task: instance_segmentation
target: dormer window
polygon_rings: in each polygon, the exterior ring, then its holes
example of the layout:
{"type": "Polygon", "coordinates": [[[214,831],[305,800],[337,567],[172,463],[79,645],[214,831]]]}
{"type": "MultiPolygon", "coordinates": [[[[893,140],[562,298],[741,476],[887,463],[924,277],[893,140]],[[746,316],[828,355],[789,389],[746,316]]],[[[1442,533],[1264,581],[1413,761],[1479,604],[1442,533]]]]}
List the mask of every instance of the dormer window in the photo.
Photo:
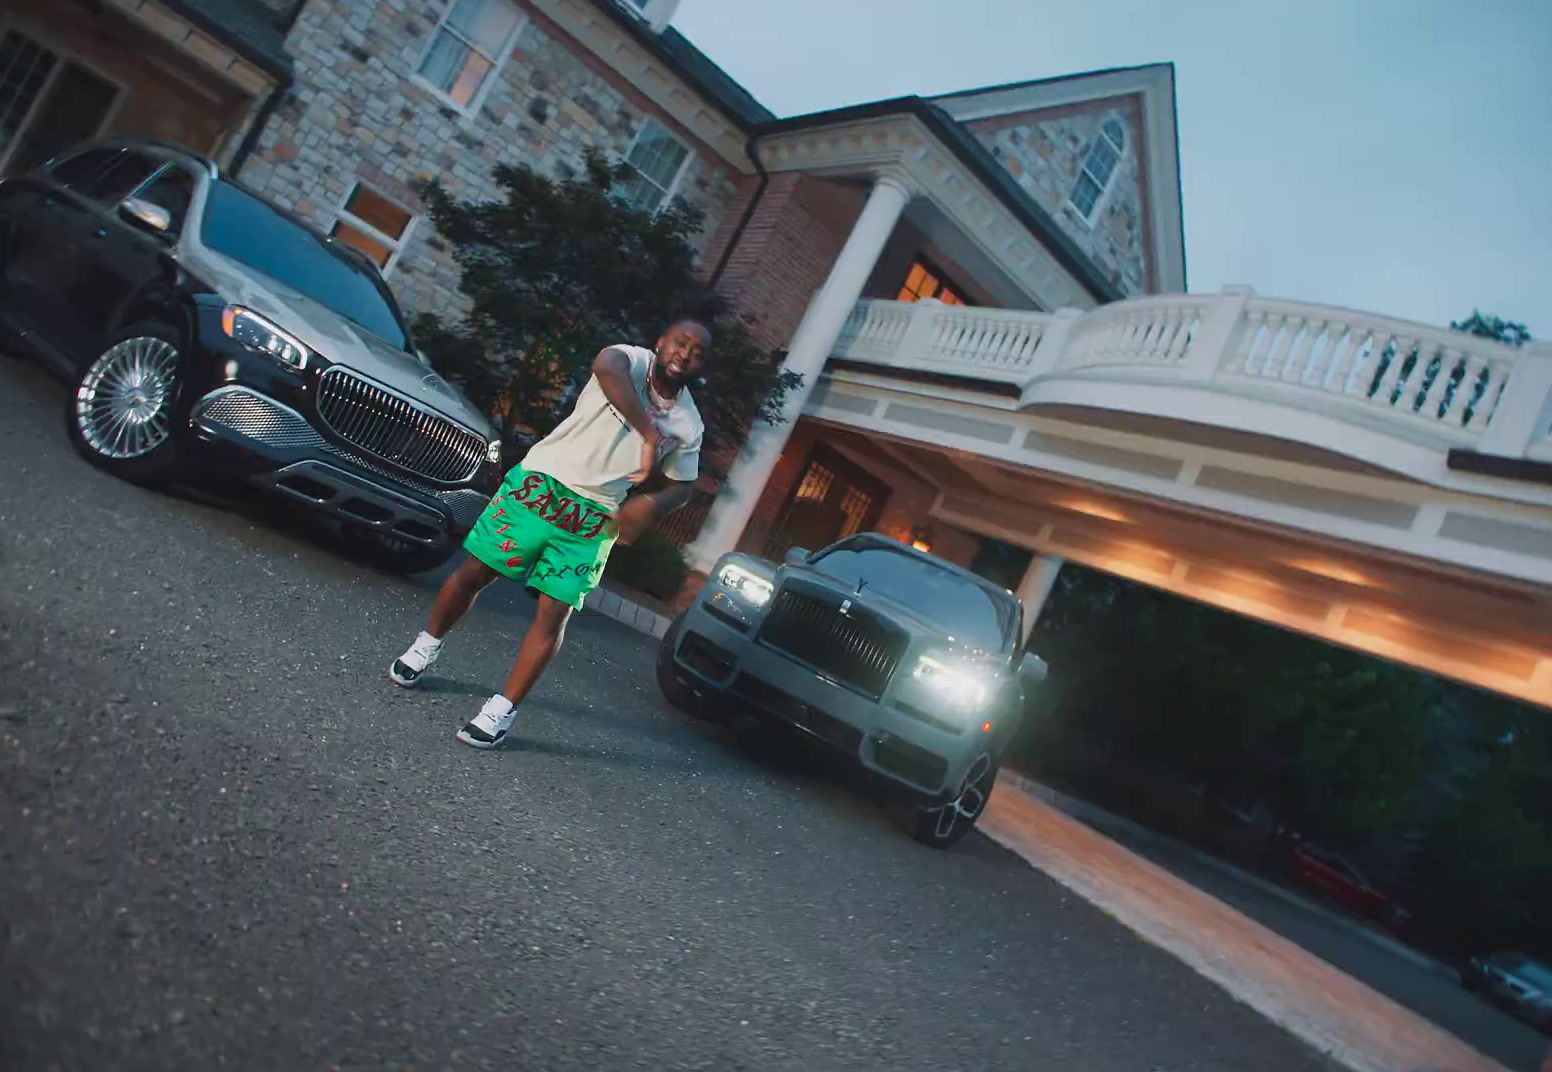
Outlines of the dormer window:
{"type": "Polygon", "coordinates": [[[1069,199],[1070,204],[1085,222],[1093,222],[1099,207],[1113,184],[1126,148],[1125,128],[1118,119],[1111,117],[1102,123],[1085,159],[1069,199]]]}
{"type": "Polygon", "coordinates": [[[680,0],[618,0],[621,7],[642,19],[654,33],[661,33],[669,24],[680,0]]]}

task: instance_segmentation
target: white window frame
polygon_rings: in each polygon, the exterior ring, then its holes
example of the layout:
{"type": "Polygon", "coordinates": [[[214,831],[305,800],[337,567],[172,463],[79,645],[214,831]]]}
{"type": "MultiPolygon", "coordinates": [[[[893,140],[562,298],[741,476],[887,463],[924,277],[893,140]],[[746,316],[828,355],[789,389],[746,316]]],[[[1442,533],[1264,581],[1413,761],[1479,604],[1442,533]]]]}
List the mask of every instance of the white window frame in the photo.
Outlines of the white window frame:
{"type": "Polygon", "coordinates": [[[488,56],[456,30],[446,26],[459,0],[448,0],[445,10],[428,37],[425,47],[415,60],[410,79],[466,119],[476,116],[486,97],[502,71],[517,41],[530,22],[529,14],[513,0],[498,0],[509,5],[518,17],[512,31],[500,47],[498,56],[488,56]],[[467,104],[461,104],[449,94],[424,77],[420,72],[444,29],[471,49],[492,60],[493,64],[485,79],[467,104]]]}
{"type": "MultiPolygon", "coordinates": [[[[390,275],[408,244],[420,217],[406,206],[379,188],[356,177],[349,184],[343,197],[335,209],[335,218],[330,227],[343,222],[381,242],[392,251],[386,264],[381,267],[380,272],[385,279],[390,275]],[[347,207],[358,188],[365,188],[373,194],[403,210],[409,218],[401,236],[395,239],[350,212],[347,207]]],[[[344,239],[333,239],[348,245],[344,239]]]]}
{"type": "Polygon", "coordinates": [[[646,115],[631,144],[621,158],[621,162],[654,186],[656,182],[629,162],[629,157],[652,124],[656,124],[668,138],[685,150],[685,156],[669,184],[664,188],[664,198],[651,210],[654,217],[671,203],[676,196],[682,180],[695,156],[694,150],[663,121],[652,115],[646,115]]]}
{"type": "Polygon", "coordinates": [[[1079,166],[1079,176],[1074,179],[1064,205],[1082,224],[1090,227],[1099,219],[1112,194],[1123,166],[1127,161],[1132,139],[1126,121],[1120,115],[1106,115],[1098,125],[1093,139],[1089,142],[1079,166]],[[1092,182],[1095,178],[1087,169],[1088,160],[1097,141],[1103,138],[1117,150],[1117,159],[1109,177],[1096,197],[1090,210],[1087,214],[1071,199],[1079,180],[1086,174],[1092,182]],[[1105,126],[1112,120],[1120,127],[1124,142],[1118,147],[1105,131],[1105,126]]]}

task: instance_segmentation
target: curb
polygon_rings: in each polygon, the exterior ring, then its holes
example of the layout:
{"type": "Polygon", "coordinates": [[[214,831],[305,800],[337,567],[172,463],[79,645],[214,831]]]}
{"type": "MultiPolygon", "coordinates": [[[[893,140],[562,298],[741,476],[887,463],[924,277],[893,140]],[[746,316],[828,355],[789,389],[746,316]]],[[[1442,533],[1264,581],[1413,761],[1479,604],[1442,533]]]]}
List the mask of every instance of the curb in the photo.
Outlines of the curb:
{"type": "Polygon", "coordinates": [[[590,593],[584,603],[584,609],[612,619],[634,630],[655,638],[662,638],[671,623],[669,619],[620,595],[614,591],[599,586],[590,593]]]}
{"type": "Polygon", "coordinates": [[[1115,815],[1087,802],[1069,796],[1016,772],[1007,769],[999,771],[998,780],[1006,788],[1043,803],[1098,830],[1119,830],[1140,841],[1168,848],[1206,867],[1251,886],[1292,906],[1309,912],[1352,935],[1452,982],[1459,982],[1458,972],[1433,958],[1329,908],[1262,877],[1246,871],[1215,856],[1160,834],[1134,821],[1115,815]]]}

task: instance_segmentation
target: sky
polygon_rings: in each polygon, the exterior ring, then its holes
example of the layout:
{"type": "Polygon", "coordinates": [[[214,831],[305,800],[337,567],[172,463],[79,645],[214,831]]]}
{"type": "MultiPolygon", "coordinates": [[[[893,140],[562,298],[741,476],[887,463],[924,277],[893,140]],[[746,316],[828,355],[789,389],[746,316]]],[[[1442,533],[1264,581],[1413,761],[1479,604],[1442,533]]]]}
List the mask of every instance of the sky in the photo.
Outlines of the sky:
{"type": "Polygon", "coordinates": [[[1552,339],[1552,0],[1013,0],[682,0],[673,24],[780,117],[906,94],[929,94],[1155,61],[1175,63],[1188,276],[1193,293],[1248,283],[1263,295],[1338,305],[1440,325],[1479,309],[1527,324],[1536,339],[1552,339]]]}

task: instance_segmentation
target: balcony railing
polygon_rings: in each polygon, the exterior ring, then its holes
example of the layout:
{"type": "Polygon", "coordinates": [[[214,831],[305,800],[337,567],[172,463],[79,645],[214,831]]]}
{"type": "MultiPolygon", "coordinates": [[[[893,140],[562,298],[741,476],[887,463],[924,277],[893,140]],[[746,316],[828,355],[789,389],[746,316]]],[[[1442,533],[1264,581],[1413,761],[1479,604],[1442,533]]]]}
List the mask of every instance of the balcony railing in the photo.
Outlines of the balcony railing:
{"type": "Polygon", "coordinates": [[[1026,401],[1038,401],[1040,384],[1062,380],[1190,386],[1243,397],[1278,401],[1437,443],[1507,456],[1552,459],[1552,347],[1536,343],[1520,349],[1461,333],[1345,309],[1264,298],[1240,287],[1215,295],[1172,295],[1115,303],[1085,313],[1066,309],[1053,314],[920,303],[866,300],[858,304],[840,336],[834,356],[856,362],[1016,386],[1026,401]]]}

